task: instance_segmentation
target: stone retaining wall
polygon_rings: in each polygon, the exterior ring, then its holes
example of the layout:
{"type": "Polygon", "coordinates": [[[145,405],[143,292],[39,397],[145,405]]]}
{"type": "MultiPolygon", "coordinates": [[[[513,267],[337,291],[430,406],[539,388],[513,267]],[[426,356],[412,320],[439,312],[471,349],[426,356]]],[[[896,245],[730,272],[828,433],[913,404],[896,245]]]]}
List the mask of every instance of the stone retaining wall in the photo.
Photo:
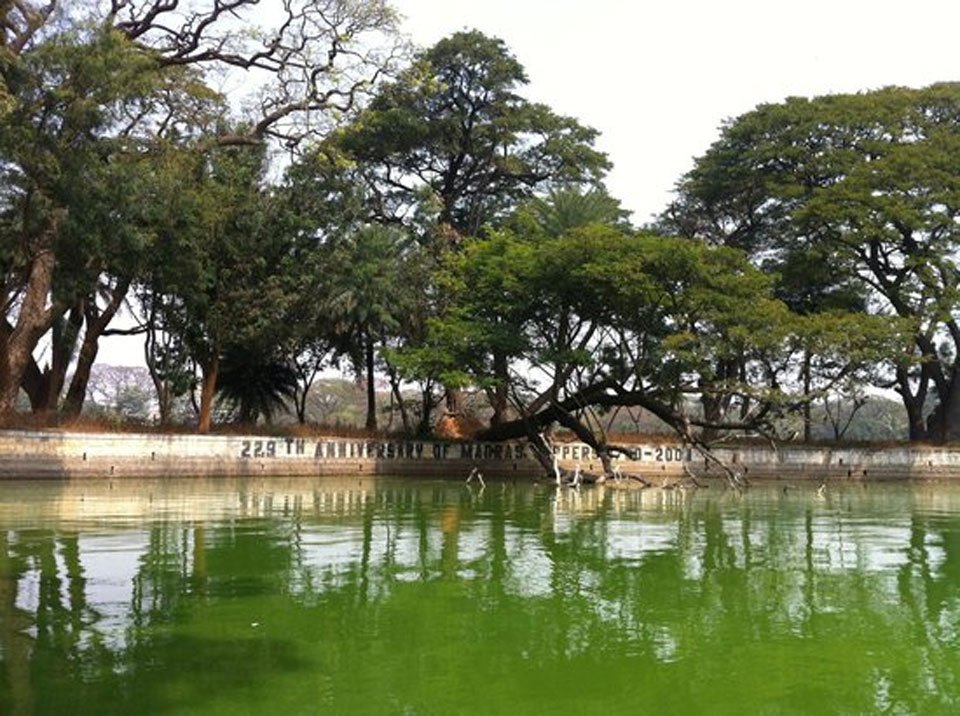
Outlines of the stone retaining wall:
{"type": "MultiPolygon", "coordinates": [[[[489,477],[540,477],[543,472],[524,443],[449,443],[434,441],[375,441],[341,438],[298,438],[251,436],[218,436],[0,431],[0,478],[56,478],[90,476],[289,476],[386,474],[464,478],[475,465],[489,477]]],[[[714,452],[724,462],[742,468],[751,479],[833,479],[844,480],[960,477],[960,449],[922,447],[854,448],[738,446],[717,448],[714,452]]],[[[618,459],[622,470],[652,480],[683,476],[685,466],[698,475],[721,477],[721,473],[690,449],[666,442],[634,445],[632,455],[618,459]]],[[[586,471],[600,471],[600,463],[588,445],[566,442],[555,447],[560,465],[571,470],[579,464],[586,471]]]]}
{"type": "MultiPolygon", "coordinates": [[[[743,468],[749,479],[791,479],[808,478],[838,480],[938,479],[945,478],[960,478],[960,448],[917,446],[883,447],[845,447],[839,448],[791,446],[773,448],[762,446],[716,448],[713,453],[725,463],[743,468]]],[[[711,469],[701,457],[690,466],[697,474],[718,475],[717,467],[711,469]]]]}
{"type": "MultiPolygon", "coordinates": [[[[218,476],[263,475],[286,476],[379,474],[449,477],[466,477],[475,465],[487,476],[539,477],[543,471],[524,443],[451,443],[435,441],[376,441],[341,438],[298,438],[251,436],[217,436],[0,431],[0,478],[105,476],[218,476]]],[[[625,472],[679,474],[686,452],[672,445],[636,446],[635,458],[621,460],[625,472]]],[[[586,471],[600,471],[600,463],[587,445],[566,443],[557,447],[559,464],[572,469],[579,464],[586,471]]]]}

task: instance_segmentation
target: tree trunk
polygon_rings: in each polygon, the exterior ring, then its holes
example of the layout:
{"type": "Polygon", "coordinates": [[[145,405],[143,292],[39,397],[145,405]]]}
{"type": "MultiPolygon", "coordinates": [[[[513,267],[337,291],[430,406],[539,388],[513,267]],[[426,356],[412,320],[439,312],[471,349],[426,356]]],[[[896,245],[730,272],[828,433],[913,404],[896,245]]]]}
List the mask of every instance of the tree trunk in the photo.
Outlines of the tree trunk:
{"type": "Polygon", "coordinates": [[[299,388],[295,394],[294,399],[296,413],[298,424],[303,425],[306,423],[306,418],[307,400],[309,392],[309,386],[305,386],[302,393],[299,388]]]}
{"type": "Polygon", "coordinates": [[[431,431],[431,413],[436,404],[433,398],[433,383],[427,380],[421,391],[421,411],[420,418],[417,430],[417,434],[421,436],[429,435],[431,431]]]}
{"type": "MultiPolygon", "coordinates": [[[[731,405],[732,397],[730,393],[716,390],[706,381],[701,380],[700,386],[701,392],[701,405],[706,426],[701,429],[701,438],[706,444],[720,438],[721,430],[712,426],[721,424],[724,420],[731,405]]],[[[715,368],[716,377],[723,382],[737,378],[742,360],[720,360],[715,368]]]]}
{"type": "Polygon", "coordinates": [[[493,357],[493,371],[497,382],[490,394],[490,400],[493,413],[490,420],[491,426],[499,424],[505,420],[508,403],[509,379],[507,358],[500,352],[495,350],[493,357]]]}
{"type": "Polygon", "coordinates": [[[172,392],[168,381],[154,382],[158,403],[159,423],[161,427],[166,427],[170,425],[172,417],[173,401],[172,392]]]}
{"type": "Polygon", "coordinates": [[[85,401],[87,389],[91,373],[98,351],[98,344],[96,340],[89,341],[85,338],[78,356],[78,360],[63,406],[63,413],[68,416],[73,417],[80,415],[85,401]]]}
{"type": "Polygon", "coordinates": [[[812,420],[810,400],[810,394],[812,379],[811,372],[812,357],[809,351],[804,351],[803,363],[801,369],[802,373],[803,395],[802,417],[803,421],[803,443],[809,443],[812,441],[812,420]]]}
{"type": "MultiPolygon", "coordinates": [[[[920,441],[930,438],[930,433],[923,414],[930,379],[928,366],[922,366],[918,387],[915,394],[911,389],[908,369],[905,365],[898,365],[896,374],[898,386],[897,390],[900,394],[908,419],[908,435],[910,441],[920,441]]],[[[931,423],[937,423],[936,417],[931,415],[931,423]]]]}
{"type": "Polygon", "coordinates": [[[44,376],[37,365],[36,361],[32,356],[25,370],[21,383],[21,387],[27,394],[31,407],[31,411],[35,413],[41,412],[45,397],[45,381],[44,376]]]}
{"type": "Polygon", "coordinates": [[[558,409],[557,417],[559,424],[570,430],[583,442],[591,447],[597,453],[602,465],[605,476],[613,473],[610,450],[604,438],[598,439],[591,429],[580,420],[572,413],[555,404],[558,409]]]}
{"type": "MultiPolygon", "coordinates": [[[[31,406],[31,410],[35,413],[40,410],[44,399],[45,382],[44,377],[32,355],[25,368],[21,382],[21,388],[27,393],[31,406]]],[[[4,346],[14,328],[4,316],[0,321],[0,346],[4,346]]]]}
{"type": "Polygon", "coordinates": [[[377,427],[374,361],[375,356],[374,351],[374,342],[372,337],[368,331],[365,337],[366,338],[365,351],[365,359],[367,378],[367,384],[366,388],[367,398],[367,411],[365,428],[369,431],[376,431],[377,427]]]}
{"type": "Polygon", "coordinates": [[[170,380],[158,368],[158,344],[157,310],[155,305],[151,304],[150,312],[146,324],[144,348],[144,359],[154,385],[158,403],[159,421],[162,427],[168,426],[171,422],[174,397],[170,380]]]}
{"type": "Polygon", "coordinates": [[[452,415],[461,415],[463,408],[463,391],[459,388],[447,388],[445,392],[445,403],[446,411],[452,415]]]}
{"type": "Polygon", "coordinates": [[[212,421],[212,412],[219,369],[219,353],[215,351],[208,363],[202,366],[201,399],[199,413],[198,432],[202,434],[210,433],[212,421]]]}
{"type": "MultiPolygon", "coordinates": [[[[716,423],[720,422],[722,415],[722,405],[720,396],[710,393],[705,392],[701,394],[701,403],[704,420],[709,423],[716,423]]],[[[701,437],[704,442],[708,443],[716,440],[719,436],[719,431],[711,427],[704,427],[701,431],[701,437]]]]}
{"type": "Polygon", "coordinates": [[[85,325],[84,338],[78,354],[77,364],[64,404],[64,414],[75,417],[80,414],[85,400],[89,378],[99,350],[99,340],[118,311],[129,289],[130,280],[120,280],[114,288],[107,306],[101,312],[96,303],[96,296],[92,295],[88,298],[84,307],[85,325]]]}
{"type": "Polygon", "coordinates": [[[306,423],[306,414],[310,389],[320,370],[323,361],[315,359],[312,352],[308,363],[301,362],[296,354],[292,361],[292,365],[298,377],[297,385],[294,396],[294,401],[298,423],[302,425],[306,423]]]}
{"type": "MultiPolygon", "coordinates": [[[[55,259],[52,251],[44,250],[33,259],[26,284],[24,285],[22,301],[16,323],[11,331],[5,333],[5,339],[0,348],[0,420],[10,417],[15,410],[20,387],[26,370],[36,346],[62,308],[55,304],[48,307],[47,302],[51,292],[55,259]]],[[[58,222],[54,221],[47,231],[54,231],[58,222]]]]}
{"type": "Polygon", "coordinates": [[[298,362],[294,360],[293,364],[298,376],[297,385],[294,394],[294,403],[298,424],[303,425],[306,423],[306,415],[309,392],[314,378],[308,378],[307,371],[303,370],[298,362]]]}
{"type": "MultiPolygon", "coordinates": [[[[35,414],[49,413],[57,410],[69,365],[74,353],[78,336],[83,323],[83,299],[78,299],[71,308],[66,321],[60,320],[54,321],[51,349],[51,365],[42,371],[38,394],[35,397],[31,396],[31,407],[35,414]]],[[[29,381],[29,365],[24,378],[24,384],[29,381]]]]}
{"type": "Polygon", "coordinates": [[[940,428],[941,439],[948,442],[960,441],[960,367],[954,367],[951,371],[948,393],[945,401],[941,398],[940,414],[941,422],[940,428]]]}
{"type": "Polygon", "coordinates": [[[923,419],[922,408],[916,401],[909,400],[904,402],[908,418],[908,438],[910,442],[923,441],[929,438],[928,427],[923,419]]]}
{"type": "Polygon", "coordinates": [[[394,368],[389,369],[389,376],[391,384],[391,389],[398,406],[403,426],[404,433],[408,435],[412,434],[408,411],[402,395],[400,381],[394,368]]]}

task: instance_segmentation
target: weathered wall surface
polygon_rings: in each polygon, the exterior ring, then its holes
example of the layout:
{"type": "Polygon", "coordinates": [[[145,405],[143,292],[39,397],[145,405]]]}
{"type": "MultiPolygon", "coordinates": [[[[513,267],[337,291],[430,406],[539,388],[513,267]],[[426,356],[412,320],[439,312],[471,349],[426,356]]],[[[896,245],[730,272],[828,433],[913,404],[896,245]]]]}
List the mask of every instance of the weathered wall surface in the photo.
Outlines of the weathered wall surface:
{"type": "MultiPolygon", "coordinates": [[[[487,476],[536,477],[543,472],[525,444],[451,443],[424,441],[373,441],[339,438],[298,438],[251,436],[212,436],[0,431],[0,478],[107,476],[285,476],[389,474],[464,478],[475,465],[487,476]]],[[[765,446],[718,448],[715,452],[720,459],[743,470],[751,479],[843,479],[960,478],[960,449],[916,447],[864,448],[783,447],[775,450],[765,446]]],[[[619,459],[621,470],[653,480],[682,476],[685,467],[700,475],[721,477],[719,471],[689,449],[668,443],[636,445],[633,455],[619,459]]],[[[577,465],[588,471],[600,471],[599,461],[588,446],[577,443],[558,444],[556,451],[560,466],[572,469],[577,465]]]]}
{"type": "MultiPolygon", "coordinates": [[[[718,448],[713,451],[719,459],[730,465],[741,468],[750,479],[790,479],[807,478],[839,480],[928,479],[960,478],[960,448],[916,446],[886,447],[845,447],[841,448],[793,446],[774,449],[760,446],[718,448]]],[[[717,475],[718,469],[708,467],[703,459],[696,459],[689,467],[698,474],[717,475]]]]}
{"type": "MultiPolygon", "coordinates": [[[[430,441],[374,441],[338,438],[299,438],[248,436],[212,436],[0,431],[0,477],[165,476],[273,475],[280,476],[391,474],[465,478],[475,465],[487,476],[537,477],[543,472],[524,443],[450,443],[430,441]]],[[[634,458],[621,460],[625,471],[647,474],[680,474],[682,463],[688,452],[672,445],[637,446],[634,458]]],[[[572,469],[579,464],[586,471],[600,471],[601,465],[587,445],[565,444],[557,446],[557,457],[561,465],[572,469]]]]}

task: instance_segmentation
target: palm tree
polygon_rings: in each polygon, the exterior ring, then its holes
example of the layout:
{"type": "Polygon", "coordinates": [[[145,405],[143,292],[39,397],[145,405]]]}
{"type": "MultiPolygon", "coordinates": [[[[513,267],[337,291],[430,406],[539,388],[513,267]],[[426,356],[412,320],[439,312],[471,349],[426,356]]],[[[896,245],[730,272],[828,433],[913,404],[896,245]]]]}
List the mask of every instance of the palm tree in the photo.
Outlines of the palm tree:
{"type": "Polygon", "coordinates": [[[620,226],[627,226],[628,212],[621,208],[619,201],[610,196],[603,188],[595,188],[585,191],[575,187],[552,189],[546,197],[533,199],[528,205],[539,227],[549,236],[558,237],[573,229],[593,224],[620,226]]]}
{"type": "Polygon", "coordinates": [[[233,411],[241,423],[254,424],[261,415],[268,424],[277,412],[286,409],[289,401],[295,397],[297,386],[297,373],[290,365],[268,352],[241,345],[235,345],[228,348],[222,357],[217,386],[219,401],[233,411]]]}
{"type": "Polygon", "coordinates": [[[375,386],[376,343],[382,342],[385,335],[398,329],[404,309],[404,295],[411,287],[405,286],[403,265],[405,250],[411,246],[410,237],[399,229],[377,225],[368,225],[342,239],[334,249],[330,268],[336,273],[329,302],[330,310],[337,319],[340,334],[347,339],[346,351],[358,374],[365,373],[367,386],[367,413],[365,427],[369,430],[377,430],[375,386]]]}

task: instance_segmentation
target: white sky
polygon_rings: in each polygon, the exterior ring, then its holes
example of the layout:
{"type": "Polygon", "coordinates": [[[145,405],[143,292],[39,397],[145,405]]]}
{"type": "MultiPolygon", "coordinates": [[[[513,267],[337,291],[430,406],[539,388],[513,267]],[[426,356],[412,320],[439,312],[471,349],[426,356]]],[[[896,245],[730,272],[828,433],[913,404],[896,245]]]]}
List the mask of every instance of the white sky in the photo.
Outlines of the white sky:
{"type": "Polygon", "coordinates": [[[607,183],[612,194],[634,213],[634,221],[641,224],[666,206],[673,185],[717,136],[720,122],[748,111],[761,102],[777,102],[789,96],[806,96],[873,89],[889,85],[921,86],[960,78],[960,2],[945,0],[894,2],[887,0],[807,0],[803,2],[748,0],[634,0],[394,0],[394,6],[406,17],[403,27],[417,44],[426,46],[457,30],[475,28],[504,40],[527,70],[531,82],[524,94],[601,131],[599,145],[615,164],[607,183]]]}

